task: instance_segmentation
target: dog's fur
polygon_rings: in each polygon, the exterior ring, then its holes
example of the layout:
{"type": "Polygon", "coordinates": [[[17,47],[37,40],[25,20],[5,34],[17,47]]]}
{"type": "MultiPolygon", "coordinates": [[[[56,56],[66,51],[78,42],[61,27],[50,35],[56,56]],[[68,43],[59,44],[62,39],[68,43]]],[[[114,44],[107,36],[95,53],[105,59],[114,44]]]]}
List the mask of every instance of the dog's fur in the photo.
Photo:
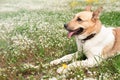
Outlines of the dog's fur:
{"type": "Polygon", "coordinates": [[[62,62],[66,62],[72,60],[74,56],[78,57],[78,52],[82,50],[83,49],[87,58],[86,60],[78,61],[76,61],[68,65],[68,67],[64,69],[63,67],[58,68],[57,72],[60,73],[65,73],[69,70],[73,69],[74,68],[81,67],[85,68],[86,67],[92,67],[97,65],[103,60],[108,58],[109,57],[116,55],[120,50],[120,28],[107,28],[103,26],[99,18],[99,15],[102,10],[102,7],[98,8],[96,11],[92,12],[90,6],[87,6],[85,10],[75,15],[73,19],[68,23],[63,26],[68,30],[69,33],[68,34],[69,39],[71,36],[75,36],[78,49],[79,50],[75,53],[67,55],[61,58],[50,62],[51,65],[56,65],[61,63],[62,62]],[[95,35],[92,35],[93,34],[95,35]]]}

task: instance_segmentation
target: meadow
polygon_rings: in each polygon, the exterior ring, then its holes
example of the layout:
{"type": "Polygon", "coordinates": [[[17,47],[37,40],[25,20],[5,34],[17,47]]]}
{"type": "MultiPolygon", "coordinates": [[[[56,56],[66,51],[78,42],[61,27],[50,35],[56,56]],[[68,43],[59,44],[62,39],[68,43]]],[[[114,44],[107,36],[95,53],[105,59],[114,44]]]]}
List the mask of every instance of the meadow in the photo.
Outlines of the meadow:
{"type": "MultiPolygon", "coordinates": [[[[112,26],[116,27],[120,25],[120,10],[119,8],[120,2],[115,0],[108,2],[107,1],[103,2],[91,2],[87,2],[80,0],[60,0],[62,1],[56,0],[31,0],[27,1],[23,0],[1,0],[0,3],[0,57],[0,80],[53,80],[53,77],[57,78],[57,80],[63,80],[63,76],[56,73],[56,69],[61,66],[63,65],[61,64],[57,66],[50,66],[50,61],[61,57],[64,55],[72,53],[76,51],[77,49],[74,37],[70,39],[67,38],[67,32],[62,25],[70,20],[71,20],[74,15],[82,10],[84,10],[84,7],[89,4],[93,4],[93,9],[95,9],[99,6],[103,5],[104,10],[103,11],[100,18],[103,24],[107,26],[107,27],[112,26]]],[[[103,63],[97,67],[85,69],[77,69],[73,71],[68,74],[66,74],[66,80],[71,80],[69,79],[78,80],[83,80],[87,77],[91,77],[95,79],[96,80],[119,80],[120,78],[120,57],[119,55],[112,58],[110,58],[105,61],[101,62],[103,63]],[[86,71],[90,71],[89,75],[86,71]]],[[[80,60],[84,58],[84,54],[81,54],[79,60],[80,58],[80,60]]]]}

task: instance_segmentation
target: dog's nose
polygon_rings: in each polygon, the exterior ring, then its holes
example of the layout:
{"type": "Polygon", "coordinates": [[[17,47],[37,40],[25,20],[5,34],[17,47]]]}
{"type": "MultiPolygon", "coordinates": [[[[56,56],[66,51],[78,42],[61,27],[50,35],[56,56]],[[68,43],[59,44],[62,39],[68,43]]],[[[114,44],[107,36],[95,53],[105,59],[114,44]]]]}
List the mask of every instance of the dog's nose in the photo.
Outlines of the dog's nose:
{"type": "Polygon", "coordinates": [[[67,24],[64,24],[64,28],[67,28],[67,24]]]}

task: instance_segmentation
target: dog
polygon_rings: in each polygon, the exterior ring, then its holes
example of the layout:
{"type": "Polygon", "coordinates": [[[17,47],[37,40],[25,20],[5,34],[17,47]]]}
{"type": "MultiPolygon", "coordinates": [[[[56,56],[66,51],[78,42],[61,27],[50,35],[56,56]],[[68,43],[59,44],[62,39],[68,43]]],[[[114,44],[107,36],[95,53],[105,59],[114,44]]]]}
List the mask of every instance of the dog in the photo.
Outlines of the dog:
{"type": "Polygon", "coordinates": [[[65,29],[68,31],[68,38],[71,38],[73,36],[75,37],[77,45],[78,51],[74,53],[66,55],[59,59],[54,60],[50,62],[51,65],[55,65],[59,64],[63,62],[66,62],[71,61],[75,56],[77,59],[79,51],[81,51],[83,49],[85,52],[86,58],[87,56],[86,60],[78,61],[76,61],[70,64],[68,64],[67,68],[61,67],[57,69],[57,73],[66,73],[70,70],[74,69],[75,68],[80,68],[78,67],[84,68],[97,66],[99,64],[104,60],[108,58],[116,55],[119,54],[120,48],[120,28],[106,28],[101,22],[99,18],[100,14],[102,11],[102,7],[100,7],[96,10],[95,11],[91,11],[91,6],[87,6],[84,11],[77,13],[71,21],[66,24],[64,24],[65,29]]]}

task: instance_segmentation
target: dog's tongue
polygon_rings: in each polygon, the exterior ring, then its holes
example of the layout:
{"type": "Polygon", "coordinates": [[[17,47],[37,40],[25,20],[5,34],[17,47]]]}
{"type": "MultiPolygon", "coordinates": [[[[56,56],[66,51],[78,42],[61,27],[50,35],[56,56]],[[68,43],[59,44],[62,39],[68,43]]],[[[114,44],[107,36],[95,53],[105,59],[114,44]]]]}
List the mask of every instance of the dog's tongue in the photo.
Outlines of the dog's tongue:
{"type": "Polygon", "coordinates": [[[74,33],[75,32],[68,32],[68,38],[71,38],[74,33]]]}

